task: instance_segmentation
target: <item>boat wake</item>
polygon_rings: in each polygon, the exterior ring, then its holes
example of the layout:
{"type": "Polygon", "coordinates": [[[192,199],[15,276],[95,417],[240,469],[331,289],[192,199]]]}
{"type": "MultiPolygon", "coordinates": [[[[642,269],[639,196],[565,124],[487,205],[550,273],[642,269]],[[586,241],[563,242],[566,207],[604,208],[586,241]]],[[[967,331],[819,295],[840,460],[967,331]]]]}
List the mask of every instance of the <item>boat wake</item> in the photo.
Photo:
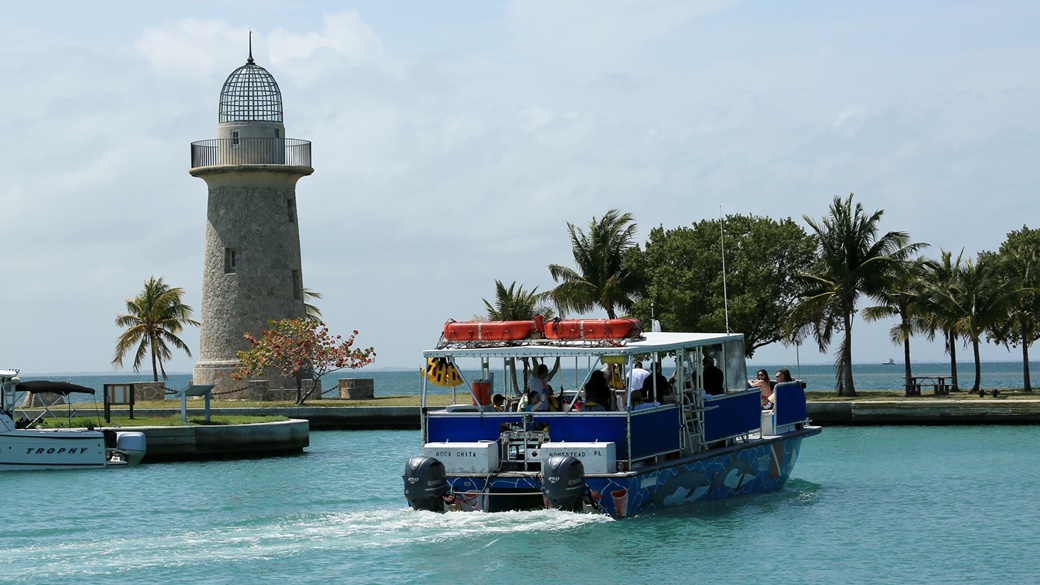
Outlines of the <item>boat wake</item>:
{"type": "Polygon", "coordinates": [[[497,535],[566,531],[589,525],[615,521],[606,515],[572,513],[555,510],[514,511],[490,514],[482,513],[451,512],[447,513],[417,512],[407,508],[397,510],[339,514],[329,518],[315,531],[357,542],[357,547],[392,546],[421,542],[434,543],[462,540],[472,537],[493,538],[497,535]]]}
{"type": "Polygon", "coordinates": [[[284,515],[256,518],[242,523],[217,525],[200,530],[184,529],[160,534],[84,539],[52,547],[27,537],[23,544],[13,543],[7,553],[34,558],[34,564],[6,573],[4,577],[49,582],[48,576],[79,581],[98,576],[159,571],[173,576],[190,567],[205,567],[214,557],[235,559],[236,563],[271,562],[289,558],[320,558],[331,554],[362,564],[373,563],[373,568],[385,572],[385,557],[376,551],[390,549],[424,547],[453,550],[458,555],[482,554],[480,550],[494,547],[503,537],[536,533],[562,532],[588,525],[614,521],[605,516],[546,510],[525,512],[438,514],[401,509],[284,515]]]}

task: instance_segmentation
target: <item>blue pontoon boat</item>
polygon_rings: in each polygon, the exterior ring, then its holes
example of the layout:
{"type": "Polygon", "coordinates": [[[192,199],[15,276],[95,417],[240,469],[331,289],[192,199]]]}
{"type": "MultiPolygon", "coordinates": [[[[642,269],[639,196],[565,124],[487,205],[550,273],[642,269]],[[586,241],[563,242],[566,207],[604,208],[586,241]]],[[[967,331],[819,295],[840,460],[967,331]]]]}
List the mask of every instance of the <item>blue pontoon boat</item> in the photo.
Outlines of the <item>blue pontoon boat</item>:
{"type": "Polygon", "coordinates": [[[773,407],[763,411],[760,389],[749,388],[741,334],[637,332],[637,337],[607,340],[558,340],[536,339],[502,342],[452,342],[442,339],[438,347],[424,352],[429,374],[423,385],[421,403],[422,455],[408,459],[404,475],[405,495],[413,509],[434,511],[455,510],[493,511],[548,508],[601,513],[620,518],[671,506],[780,489],[791,474],[803,439],[821,432],[807,418],[804,391],[799,383],[778,384],[773,392],[773,407]],[[615,388],[609,411],[582,408],[585,383],[595,370],[606,371],[619,387],[638,360],[675,372],[669,391],[660,390],[661,403],[629,410],[627,388],[615,388]],[[499,410],[491,402],[490,395],[499,393],[514,399],[524,391],[521,369],[532,372],[537,363],[554,365],[558,358],[574,379],[551,381],[560,402],[556,411],[512,411],[508,405],[499,410]],[[705,394],[702,363],[707,356],[722,369],[724,392],[714,395],[705,394]],[[429,406],[430,395],[451,392],[451,406],[429,406]]]}

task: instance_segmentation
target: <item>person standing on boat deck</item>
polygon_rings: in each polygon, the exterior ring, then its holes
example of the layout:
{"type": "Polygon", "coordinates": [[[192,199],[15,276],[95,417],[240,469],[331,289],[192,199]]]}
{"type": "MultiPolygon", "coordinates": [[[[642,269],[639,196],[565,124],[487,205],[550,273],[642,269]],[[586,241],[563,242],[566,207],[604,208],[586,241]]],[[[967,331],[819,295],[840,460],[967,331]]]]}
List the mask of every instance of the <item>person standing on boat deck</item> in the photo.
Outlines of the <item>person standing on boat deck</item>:
{"type": "Polygon", "coordinates": [[[547,369],[544,363],[540,363],[538,358],[532,358],[529,363],[528,358],[521,358],[524,366],[524,376],[525,384],[530,390],[531,378],[537,375],[547,387],[548,384],[560,369],[560,358],[557,357],[552,369],[547,369]],[[545,374],[538,374],[545,368],[545,374]]]}
{"type": "Polygon", "coordinates": [[[538,410],[545,410],[549,405],[549,401],[552,395],[552,390],[548,383],[549,375],[549,369],[544,363],[536,365],[535,373],[528,378],[528,390],[538,392],[544,406],[538,410]]]}
{"type": "Polygon", "coordinates": [[[710,395],[719,395],[725,392],[723,372],[715,365],[714,359],[710,356],[705,356],[703,359],[702,377],[705,391],[710,395]]]}
{"type": "Polygon", "coordinates": [[[641,361],[636,361],[632,370],[629,374],[627,392],[625,404],[630,404],[631,394],[634,390],[641,390],[646,379],[650,376],[650,372],[644,369],[641,361]]]}
{"type": "MultiPolygon", "coordinates": [[[[535,389],[540,391],[549,388],[549,382],[559,369],[559,359],[557,359],[553,369],[549,370],[547,366],[543,363],[535,363],[533,370],[533,374],[529,373],[525,373],[527,380],[528,389],[535,389]]],[[[525,372],[527,371],[525,359],[525,372]]]]}

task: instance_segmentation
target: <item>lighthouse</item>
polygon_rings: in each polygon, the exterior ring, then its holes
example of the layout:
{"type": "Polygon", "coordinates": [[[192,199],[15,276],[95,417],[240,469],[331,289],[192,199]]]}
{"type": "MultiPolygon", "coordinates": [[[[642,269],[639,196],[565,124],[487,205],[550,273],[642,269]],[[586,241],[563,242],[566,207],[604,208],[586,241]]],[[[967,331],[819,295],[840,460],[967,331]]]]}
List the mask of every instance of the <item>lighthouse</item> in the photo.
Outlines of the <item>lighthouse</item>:
{"type": "MultiPolygon", "coordinates": [[[[230,381],[230,373],[239,362],[237,352],[250,347],[243,335],[248,332],[257,335],[273,320],[305,317],[300,243],[295,186],[300,178],[312,174],[310,141],[285,137],[281,92],[272,74],[254,62],[250,45],[248,61],[228,76],[220,93],[217,138],[191,143],[191,175],[206,181],[208,193],[203,279],[199,358],[193,370],[193,384],[215,384],[225,388],[230,381]]],[[[276,389],[292,386],[279,376],[268,375],[269,386],[276,389]]]]}

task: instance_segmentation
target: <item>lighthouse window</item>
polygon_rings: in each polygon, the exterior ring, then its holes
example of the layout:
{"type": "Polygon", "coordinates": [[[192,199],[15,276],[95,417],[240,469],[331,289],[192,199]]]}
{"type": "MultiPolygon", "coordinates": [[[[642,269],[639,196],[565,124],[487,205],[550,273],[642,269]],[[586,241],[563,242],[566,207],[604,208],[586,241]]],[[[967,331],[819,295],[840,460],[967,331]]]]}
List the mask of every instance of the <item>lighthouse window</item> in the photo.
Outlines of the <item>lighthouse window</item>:
{"type": "Polygon", "coordinates": [[[295,208],[293,199],[287,199],[287,210],[289,223],[295,223],[295,208]]]}
{"type": "Polygon", "coordinates": [[[292,281],[294,300],[302,300],[302,282],[300,278],[300,270],[292,270],[292,281]]]}
{"type": "Polygon", "coordinates": [[[237,268],[237,255],[236,250],[229,248],[225,248],[225,262],[224,273],[235,273],[237,268]]]}
{"type": "Polygon", "coordinates": [[[280,138],[280,129],[276,128],[275,127],[274,133],[275,131],[275,136],[276,138],[280,138]]]}
{"type": "Polygon", "coordinates": [[[232,131],[232,144],[235,148],[236,147],[238,146],[240,141],[239,136],[239,132],[237,131],[232,131]]]}

